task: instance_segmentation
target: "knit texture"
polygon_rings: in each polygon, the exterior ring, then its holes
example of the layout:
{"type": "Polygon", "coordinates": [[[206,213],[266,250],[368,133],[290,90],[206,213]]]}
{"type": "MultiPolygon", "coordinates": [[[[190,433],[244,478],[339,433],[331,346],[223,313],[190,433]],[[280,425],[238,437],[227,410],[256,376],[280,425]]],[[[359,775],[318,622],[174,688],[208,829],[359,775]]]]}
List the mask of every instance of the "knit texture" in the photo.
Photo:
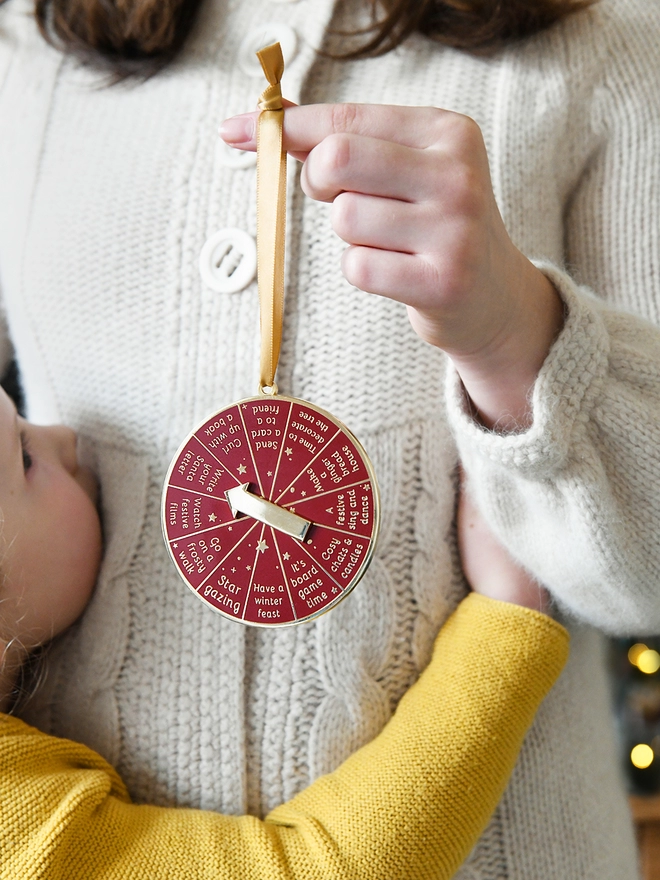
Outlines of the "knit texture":
{"type": "Polygon", "coordinates": [[[557,678],[568,656],[568,632],[547,616],[517,606],[472,595],[462,603],[440,632],[431,664],[404,698],[385,730],[331,774],[321,778],[287,804],[275,809],[263,823],[254,818],[132,805],[124,785],[111,766],[85,746],[46,736],[16,719],[0,715],[0,851],[2,880],[73,880],[169,877],[239,880],[291,878],[327,880],[383,880],[449,880],[484,827],[510,775],[525,734],[540,703],[557,678]]]}
{"type": "Polygon", "coordinates": [[[345,64],[313,52],[345,15],[328,0],[277,5],[269,0],[208,1],[185,53],[170,69],[145,83],[98,89],[99,77],[42,43],[24,0],[11,0],[0,8],[0,167],[12,170],[0,176],[0,282],[10,335],[22,366],[31,417],[69,423],[89,438],[102,469],[108,555],[99,589],[84,619],[50,654],[49,677],[27,718],[50,732],[81,739],[116,764],[135,800],[264,815],[375,736],[430,657],[435,633],[464,594],[453,525],[457,445],[480,502],[499,535],[559,599],[573,634],[572,658],[530,732],[510,786],[464,876],[481,880],[630,880],[634,875],[634,839],[616,767],[599,639],[590,624],[619,632],[660,627],[656,589],[660,545],[655,530],[660,463],[657,329],[621,309],[655,322],[660,316],[660,201],[659,8],[646,0],[607,0],[542,34],[490,55],[468,55],[415,36],[383,58],[345,64]],[[342,244],[331,232],[328,207],[305,198],[290,175],[287,287],[280,390],[324,405],[358,434],[374,461],[383,497],[383,533],[370,571],[347,601],[315,623],[281,631],[248,631],[211,613],[182,585],[161,544],[159,492],[171,456],[190,429],[212,410],[256,392],[259,346],[256,286],[235,294],[216,293],[202,284],[196,262],[205,240],[223,226],[255,232],[254,169],[227,169],[216,148],[218,126],[225,116],[252,108],[263,83],[239,68],[240,43],[255,22],[288,22],[298,33],[299,51],[284,73],[283,92],[293,101],[368,101],[434,105],[468,113],[484,130],[498,203],[514,242],[552,276],[567,304],[568,320],[534,390],[534,427],[525,434],[502,436],[474,425],[443,355],[416,338],[400,305],[353,290],[339,273],[342,244]]]}

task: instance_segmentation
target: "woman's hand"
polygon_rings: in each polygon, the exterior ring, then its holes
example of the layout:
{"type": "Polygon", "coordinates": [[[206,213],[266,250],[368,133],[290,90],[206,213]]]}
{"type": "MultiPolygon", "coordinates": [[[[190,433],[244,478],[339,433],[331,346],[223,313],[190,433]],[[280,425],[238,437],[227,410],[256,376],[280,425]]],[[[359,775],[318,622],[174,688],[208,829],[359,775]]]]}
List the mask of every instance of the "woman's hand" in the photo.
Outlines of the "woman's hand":
{"type": "MultiPolygon", "coordinates": [[[[413,327],[424,340],[445,350],[453,360],[465,386],[485,425],[509,429],[529,425],[529,392],[563,320],[562,303],[550,282],[510,241],[494,199],[483,138],[477,124],[466,116],[438,109],[394,106],[342,104],[287,106],[284,123],[284,148],[303,162],[302,187],[309,197],[332,203],[332,226],[348,245],[341,265],[347,281],[361,289],[406,303],[413,327]]],[[[255,150],[256,112],[226,120],[220,132],[226,142],[238,148],[255,150]]]]}
{"type": "Polygon", "coordinates": [[[474,592],[496,599],[513,603],[547,613],[550,602],[549,593],[527,571],[517,564],[493,535],[469,494],[463,478],[460,492],[457,517],[459,550],[466,579],[474,592]]]}

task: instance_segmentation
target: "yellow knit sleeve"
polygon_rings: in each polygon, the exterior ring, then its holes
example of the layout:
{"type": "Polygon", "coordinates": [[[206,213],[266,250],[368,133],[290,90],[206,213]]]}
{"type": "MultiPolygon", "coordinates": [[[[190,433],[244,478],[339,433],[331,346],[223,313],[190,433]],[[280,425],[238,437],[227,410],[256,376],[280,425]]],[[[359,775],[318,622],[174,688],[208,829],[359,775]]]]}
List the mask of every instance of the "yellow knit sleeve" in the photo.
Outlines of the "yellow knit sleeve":
{"type": "Polygon", "coordinates": [[[538,707],[560,673],[568,654],[568,634],[559,624],[536,612],[471,594],[459,607],[439,634],[430,666],[406,695],[382,734],[340,766],[261,821],[252,817],[232,817],[207,812],[133,805],[115,770],[87,747],[40,733],[14,718],[0,715],[0,879],[5,880],[158,880],[224,880],[336,880],[406,880],[451,878],[485,826],[507,782],[525,734],[538,707]]]}

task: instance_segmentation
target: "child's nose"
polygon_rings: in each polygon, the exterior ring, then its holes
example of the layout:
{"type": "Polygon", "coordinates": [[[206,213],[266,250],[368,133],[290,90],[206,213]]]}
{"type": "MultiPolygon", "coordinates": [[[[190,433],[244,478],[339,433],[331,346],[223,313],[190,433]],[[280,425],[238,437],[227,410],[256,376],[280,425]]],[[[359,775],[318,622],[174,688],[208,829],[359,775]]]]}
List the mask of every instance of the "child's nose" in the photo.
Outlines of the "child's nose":
{"type": "Polygon", "coordinates": [[[58,425],[56,426],[48,426],[45,430],[49,432],[51,442],[57,456],[65,469],[70,473],[74,474],[78,469],[77,446],[77,435],[73,430],[67,427],[58,425]]]}

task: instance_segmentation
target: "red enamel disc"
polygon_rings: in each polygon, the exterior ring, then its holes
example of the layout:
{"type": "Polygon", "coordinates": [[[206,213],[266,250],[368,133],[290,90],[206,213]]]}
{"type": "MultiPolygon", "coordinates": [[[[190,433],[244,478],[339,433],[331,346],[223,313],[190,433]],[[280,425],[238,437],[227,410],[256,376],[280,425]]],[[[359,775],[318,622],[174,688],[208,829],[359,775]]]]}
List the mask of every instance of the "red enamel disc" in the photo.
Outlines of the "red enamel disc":
{"type": "Polygon", "coordinates": [[[280,396],[262,396],[238,402],[208,418],[185,440],[170,466],[163,493],[162,520],[165,540],[177,570],[190,589],[214,611],[246,624],[261,626],[291,625],[313,619],[341,601],[361,579],[373,555],[379,528],[379,495],[373,468],[363,448],[349,430],[327,412],[304,401],[280,396]]]}

